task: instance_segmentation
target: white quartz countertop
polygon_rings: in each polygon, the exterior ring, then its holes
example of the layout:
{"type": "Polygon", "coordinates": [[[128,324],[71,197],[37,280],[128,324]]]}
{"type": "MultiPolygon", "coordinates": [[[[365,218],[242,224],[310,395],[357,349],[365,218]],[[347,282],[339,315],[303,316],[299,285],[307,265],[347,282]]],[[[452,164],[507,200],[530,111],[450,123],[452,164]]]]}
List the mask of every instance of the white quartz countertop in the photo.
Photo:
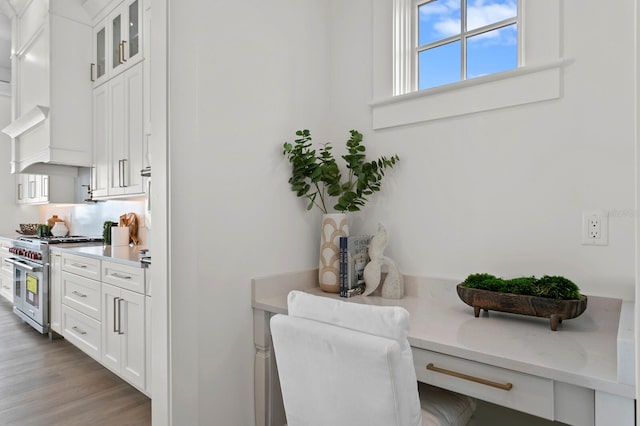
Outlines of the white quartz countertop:
{"type": "Polygon", "coordinates": [[[60,244],[50,245],[50,251],[64,252],[118,263],[136,267],[140,267],[140,257],[139,250],[146,248],[142,246],[113,246],[100,244],[82,243],[75,243],[71,244],[60,244]]]}
{"type": "MultiPolygon", "coordinates": [[[[635,397],[635,387],[618,381],[616,346],[622,300],[617,299],[589,296],[587,310],[577,318],[563,321],[555,332],[551,331],[548,319],[492,311],[488,313],[482,312],[479,318],[475,318],[473,309],[459,299],[455,287],[458,282],[452,280],[405,277],[405,297],[399,300],[384,299],[378,296],[357,296],[346,300],[351,302],[378,305],[396,305],[404,307],[410,312],[411,324],[409,339],[412,346],[480,362],[631,398],[635,397]]],[[[289,289],[295,288],[291,282],[278,286],[273,278],[254,279],[253,307],[273,313],[287,313],[286,297],[289,289]],[[279,293],[260,289],[261,284],[284,289],[279,293]]],[[[340,298],[335,294],[330,294],[308,284],[299,286],[303,291],[332,298],[340,298]]],[[[282,277],[286,281],[295,280],[295,274],[282,277]]]]}

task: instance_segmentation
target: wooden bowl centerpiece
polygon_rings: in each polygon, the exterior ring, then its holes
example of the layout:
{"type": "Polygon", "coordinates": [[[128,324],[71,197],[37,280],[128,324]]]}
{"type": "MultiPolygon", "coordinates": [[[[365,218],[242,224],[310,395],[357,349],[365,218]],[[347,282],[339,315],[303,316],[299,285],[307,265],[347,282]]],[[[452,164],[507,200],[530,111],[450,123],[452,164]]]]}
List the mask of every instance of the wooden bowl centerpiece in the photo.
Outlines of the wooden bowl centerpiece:
{"type": "Polygon", "coordinates": [[[551,330],[556,331],[558,326],[563,320],[577,317],[585,311],[587,306],[587,297],[580,294],[579,289],[574,283],[564,277],[556,276],[545,276],[539,279],[532,277],[525,277],[506,280],[487,274],[471,274],[464,282],[457,285],[457,292],[460,299],[473,308],[475,317],[479,317],[480,309],[549,318],[551,330]]]}

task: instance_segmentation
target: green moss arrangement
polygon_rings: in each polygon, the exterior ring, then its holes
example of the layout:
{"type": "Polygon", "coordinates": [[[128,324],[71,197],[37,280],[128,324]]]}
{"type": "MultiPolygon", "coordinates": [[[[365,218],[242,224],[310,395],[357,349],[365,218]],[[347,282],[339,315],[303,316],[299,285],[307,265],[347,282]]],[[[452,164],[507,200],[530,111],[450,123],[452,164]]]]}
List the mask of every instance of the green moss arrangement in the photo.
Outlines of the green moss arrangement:
{"type": "Polygon", "coordinates": [[[579,300],[581,296],[578,286],[567,278],[560,276],[544,276],[538,279],[533,276],[529,277],[520,277],[512,279],[504,279],[485,273],[469,275],[462,284],[466,287],[506,293],[535,296],[563,300],[579,300]]]}

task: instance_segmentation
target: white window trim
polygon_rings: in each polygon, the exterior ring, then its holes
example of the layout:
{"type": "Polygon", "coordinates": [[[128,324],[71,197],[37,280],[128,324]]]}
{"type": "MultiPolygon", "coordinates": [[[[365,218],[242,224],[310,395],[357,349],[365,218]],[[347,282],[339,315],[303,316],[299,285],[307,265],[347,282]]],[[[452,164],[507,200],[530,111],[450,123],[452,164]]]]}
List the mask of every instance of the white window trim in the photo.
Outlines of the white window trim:
{"type": "Polygon", "coordinates": [[[420,91],[412,91],[414,74],[411,69],[413,62],[404,60],[414,51],[414,37],[412,27],[412,10],[415,0],[373,0],[373,78],[372,125],[375,130],[486,111],[560,98],[563,61],[561,53],[561,0],[550,1],[520,0],[518,27],[520,68],[420,91]]]}

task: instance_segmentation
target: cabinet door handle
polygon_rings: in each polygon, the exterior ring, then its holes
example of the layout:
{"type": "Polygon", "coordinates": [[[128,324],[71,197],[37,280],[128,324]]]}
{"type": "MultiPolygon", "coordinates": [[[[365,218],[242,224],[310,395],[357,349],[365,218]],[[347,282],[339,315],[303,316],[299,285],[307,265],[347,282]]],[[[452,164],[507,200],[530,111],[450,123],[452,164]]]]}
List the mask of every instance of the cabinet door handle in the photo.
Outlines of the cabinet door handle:
{"type": "Polygon", "coordinates": [[[123,62],[123,46],[122,42],[119,43],[118,52],[118,60],[119,64],[122,64],[123,62]]]}
{"type": "Polygon", "coordinates": [[[149,214],[150,214],[151,210],[151,181],[152,180],[148,179],[147,184],[146,199],[147,203],[147,207],[146,209],[149,214]]]}
{"type": "Polygon", "coordinates": [[[507,383],[505,384],[491,381],[457,372],[434,366],[434,363],[429,363],[426,367],[426,369],[432,371],[447,375],[481,384],[493,387],[507,391],[510,391],[513,387],[512,383],[507,383]]]}
{"type": "Polygon", "coordinates": [[[86,335],[87,333],[87,332],[82,330],[76,326],[73,326],[72,329],[76,331],[80,334],[82,335],[86,335]]]}
{"type": "Polygon", "coordinates": [[[87,265],[75,263],[72,263],[71,266],[81,268],[87,268],[87,265]]]}
{"type": "Polygon", "coordinates": [[[113,300],[113,332],[116,333],[120,330],[117,329],[116,322],[117,324],[117,302],[119,298],[117,297],[116,296],[113,300]]]}
{"type": "Polygon", "coordinates": [[[122,307],[121,302],[125,299],[119,298],[118,301],[118,334],[122,334],[120,335],[126,334],[122,331],[121,324],[121,319],[122,307]]]}
{"type": "Polygon", "coordinates": [[[126,62],[128,60],[125,57],[126,48],[125,43],[126,45],[126,40],[124,40],[121,42],[122,48],[122,58],[123,62],[126,62]]]}
{"type": "Polygon", "coordinates": [[[111,276],[118,278],[124,279],[128,279],[126,280],[133,278],[130,276],[121,274],[116,272],[117,273],[112,273],[111,276]]]}
{"type": "Polygon", "coordinates": [[[90,65],[90,81],[94,82],[95,81],[94,74],[95,65],[96,64],[92,63],[90,65]]]}
{"type": "Polygon", "coordinates": [[[120,160],[119,161],[119,187],[123,188],[127,187],[126,183],[126,172],[125,163],[128,159],[122,159],[120,160]]]}
{"type": "Polygon", "coordinates": [[[74,290],[73,292],[72,290],[72,294],[76,295],[82,298],[86,298],[87,296],[87,295],[74,290]]]}

